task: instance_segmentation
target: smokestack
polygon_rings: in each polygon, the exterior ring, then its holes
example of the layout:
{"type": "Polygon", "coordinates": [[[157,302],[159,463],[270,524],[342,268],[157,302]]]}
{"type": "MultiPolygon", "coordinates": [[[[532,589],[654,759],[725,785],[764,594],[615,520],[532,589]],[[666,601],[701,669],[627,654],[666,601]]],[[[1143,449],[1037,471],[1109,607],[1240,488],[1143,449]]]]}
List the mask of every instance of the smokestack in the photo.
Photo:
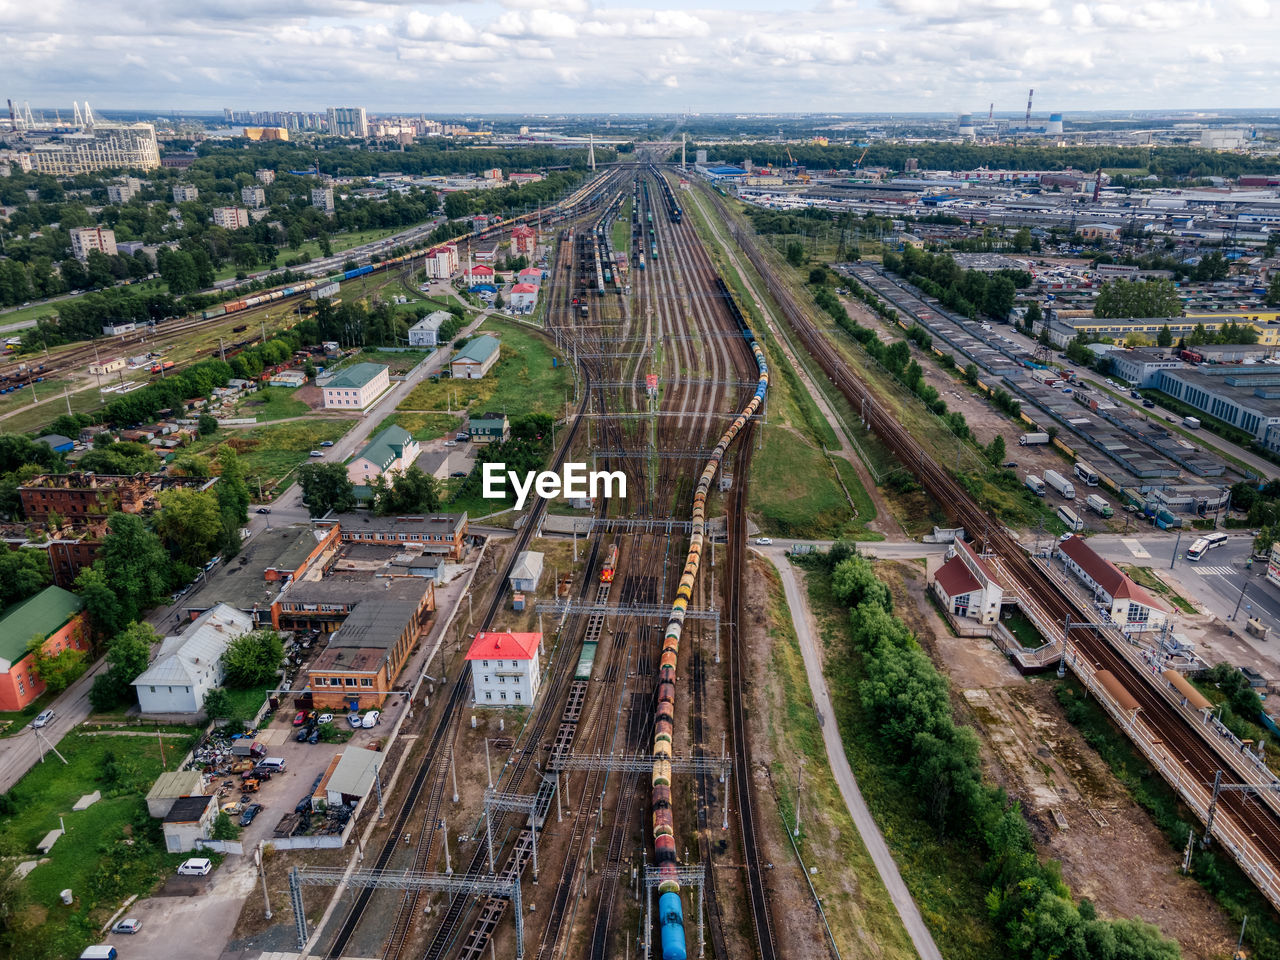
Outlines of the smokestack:
{"type": "Polygon", "coordinates": [[[1034,92],[1034,88],[1029,89],[1028,100],[1025,119],[1025,126],[1029,127],[1031,122],[1032,101],[1034,92]]]}

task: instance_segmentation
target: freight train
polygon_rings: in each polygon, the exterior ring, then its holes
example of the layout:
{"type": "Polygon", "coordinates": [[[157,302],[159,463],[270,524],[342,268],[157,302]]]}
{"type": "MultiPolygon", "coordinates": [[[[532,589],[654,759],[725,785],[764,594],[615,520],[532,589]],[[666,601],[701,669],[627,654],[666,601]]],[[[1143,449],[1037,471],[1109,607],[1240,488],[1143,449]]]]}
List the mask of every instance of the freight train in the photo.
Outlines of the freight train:
{"type": "Polygon", "coordinates": [[[682,209],[667,179],[661,175],[656,165],[651,164],[649,169],[651,174],[659,181],[663,194],[664,202],[670,222],[678,224],[682,222],[682,209]]]}
{"type": "Polygon", "coordinates": [[[742,312],[722,278],[717,277],[718,292],[728,307],[740,332],[749,345],[758,368],[758,381],[753,395],[720,439],[707,462],[695,488],[690,545],[664,636],[658,681],[652,756],[652,816],[655,858],[660,877],[659,920],[663,960],[686,960],[687,951],[680,886],[677,876],[677,847],[675,838],[671,786],[671,765],[675,710],[675,684],[679,647],[685,616],[699,570],[705,534],[706,504],[711,485],[729,446],[764,402],[769,380],[766,358],[742,312]]]}

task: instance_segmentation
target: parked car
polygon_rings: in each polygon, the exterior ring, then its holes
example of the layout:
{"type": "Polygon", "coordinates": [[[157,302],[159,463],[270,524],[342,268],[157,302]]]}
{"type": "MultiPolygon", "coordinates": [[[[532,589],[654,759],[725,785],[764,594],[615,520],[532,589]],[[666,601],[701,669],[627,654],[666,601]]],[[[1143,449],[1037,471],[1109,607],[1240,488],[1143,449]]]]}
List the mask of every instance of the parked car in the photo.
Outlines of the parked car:
{"type": "Polygon", "coordinates": [[[446,447],[456,447],[459,441],[453,440],[446,440],[443,445],[446,447]]]}
{"type": "Polygon", "coordinates": [[[1018,466],[1017,462],[1011,461],[1005,461],[1002,466],[1007,469],[1016,469],[1018,466]]]}
{"type": "Polygon", "coordinates": [[[266,507],[259,507],[256,511],[257,514],[270,514],[271,512],[270,508],[266,507]]]}
{"type": "Polygon", "coordinates": [[[320,724],[329,723],[333,722],[333,715],[329,713],[325,713],[318,716],[318,721],[320,724]]]}
{"type": "Polygon", "coordinates": [[[365,728],[372,728],[379,722],[380,716],[380,711],[376,710],[372,710],[364,715],[362,725],[365,728]]]}
{"type": "Polygon", "coordinates": [[[464,471],[453,471],[450,475],[451,478],[465,478],[468,474],[464,471]]]}
{"type": "Polygon", "coordinates": [[[321,442],[320,446],[323,448],[328,448],[334,446],[334,441],[328,440],[321,442]]]}
{"type": "Polygon", "coordinates": [[[772,545],[772,539],[768,537],[758,537],[755,541],[757,545],[772,545]]]}
{"type": "Polygon", "coordinates": [[[249,826],[263,808],[263,805],[258,803],[251,803],[244,811],[241,816],[240,821],[240,826],[249,826]]]}
{"type": "Polygon", "coordinates": [[[207,858],[190,858],[182,863],[177,870],[178,875],[191,876],[203,876],[208,874],[212,868],[212,862],[207,858]]]}
{"type": "Polygon", "coordinates": [[[318,450],[311,450],[309,456],[315,458],[323,457],[322,451],[318,450]]]}
{"type": "Polygon", "coordinates": [[[293,720],[293,726],[301,726],[305,721],[307,716],[307,712],[303,710],[299,710],[296,714],[293,720]]]}
{"type": "Polygon", "coordinates": [[[47,709],[38,714],[32,722],[32,727],[38,729],[44,727],[54,718],[55,714],[52,709],[47,709]]]}
{"type": "Polygon", "coordinates": [[[141,928],[141,921],[133,918],[128,918],[118,922],[111,928],[111,932],[122,934],[136,934],[141,928]]]}
{"type": "Polygon", "coordinates": [[[311,728],[310,734],[307,739],[308,743],[313,745],[319,742],[320,738],[320,730],[319,726],[311,728]]]}
{"type": "Polygon", "coordinates": [[[305,742],[308,738],[313,728],[308,724],[299,728],[295,738],[296,742],[305,742]]]}
{"type": "Polygon", "coordinates": [[[465,441],[469,440],[469,434],[464,432],[458,432],[455,436],[455,440],[460,441],[465,441]]]}
{"type": "Polygon", "coordinates": [[[362,725],[363,719],[360,713],[354,712],[348,716],[348,722],[352,728],[360,728],[362,725]]]}

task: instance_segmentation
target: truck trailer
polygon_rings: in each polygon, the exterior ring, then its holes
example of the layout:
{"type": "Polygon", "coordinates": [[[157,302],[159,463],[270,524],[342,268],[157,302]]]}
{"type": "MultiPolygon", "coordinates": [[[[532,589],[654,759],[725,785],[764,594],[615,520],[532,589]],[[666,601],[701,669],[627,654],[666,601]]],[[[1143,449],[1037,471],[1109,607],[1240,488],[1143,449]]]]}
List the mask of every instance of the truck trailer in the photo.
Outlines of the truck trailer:
{"type": "Polygon", "coordinates": [[[1038,476],[1029,473],[1025,478],[1024,485],[1038,497],[1045,497],[1045,485],[1043,480],[1038,476]]]}
{"type": "Polygon", "coordinates": [[[1086,505],[1092,510],[1105,518],[1110,518],[1114,512],[1110,504],[1102,497],[1096,494],[1090,494],[1086,499],[1086,505]]]}
{"type": "Polygon", "coordinates": [[[1045,432],[1034,432],[1020,435],[1019,445],[1025,446],[1049,444],[1049,435],[1045,432]]]}
{"type": "Polygon", "coordinates": [[[1044,480],[1047,486],[1053,489],[1061,496],[1069,500],[1074,500],[1075,496],[1075,490],[1073,484],[1062,475],[1053,470],[1047,470],[1044,475],[1044,480]]]}

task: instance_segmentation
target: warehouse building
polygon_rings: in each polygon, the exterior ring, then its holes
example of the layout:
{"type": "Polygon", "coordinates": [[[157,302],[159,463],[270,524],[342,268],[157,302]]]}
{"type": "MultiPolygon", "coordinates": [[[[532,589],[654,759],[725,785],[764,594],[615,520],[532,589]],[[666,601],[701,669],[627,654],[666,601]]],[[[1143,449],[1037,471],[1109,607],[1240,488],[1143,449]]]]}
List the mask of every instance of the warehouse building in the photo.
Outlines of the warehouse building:
{"type": "Polygon", "coordinates": [[[1272,365],[1204,365],[1174,370],[1160,370],[1152,386],[1172,397],[1249,434],[1264,447],[1273,452],[1280,452],[1280,368],[1272,365]]]}
{"type": "Polygon", "coordinates": [[[1143,388],[1153,386],[1160,371],[1187,367],[1183,361],[1170,355],[1168,348],[1157,348],[1142,347],[1138,348],[1110,350],[1106,355],[1112,364],[1112,372],[1134,386],[1143,388]]]}
{"type": "Polygon", "coordinates": [[[1106,319],[1089,316],[1065,316],[1066,311],[1053,311],[1047,326],[1049,337],[1058,347],[1064,347],[1078,335],[1095,338],[1105,338],[1120,341],[1133,334],[1142,334],[1152,343],[1164,327],[1168,327],[1175,343],[1190,336],[1199,323],[1209,333],[1215,333],[1228,323],[1252,325],[1258,332],[1258,345],[1263,347],[1280,346],[1280,313],[1273,311],[1241,313],[1189,314],[1179,317],[1161,318],[1106,319]]]}
{"type": "Polygon", "coordinates": [[[482,335],[474,339],[455,355],[451,363],[451,374],[454,378],[469,379],[481,379],[491,370],[499,358],[499,340],[489,335],[482,335]]]}

